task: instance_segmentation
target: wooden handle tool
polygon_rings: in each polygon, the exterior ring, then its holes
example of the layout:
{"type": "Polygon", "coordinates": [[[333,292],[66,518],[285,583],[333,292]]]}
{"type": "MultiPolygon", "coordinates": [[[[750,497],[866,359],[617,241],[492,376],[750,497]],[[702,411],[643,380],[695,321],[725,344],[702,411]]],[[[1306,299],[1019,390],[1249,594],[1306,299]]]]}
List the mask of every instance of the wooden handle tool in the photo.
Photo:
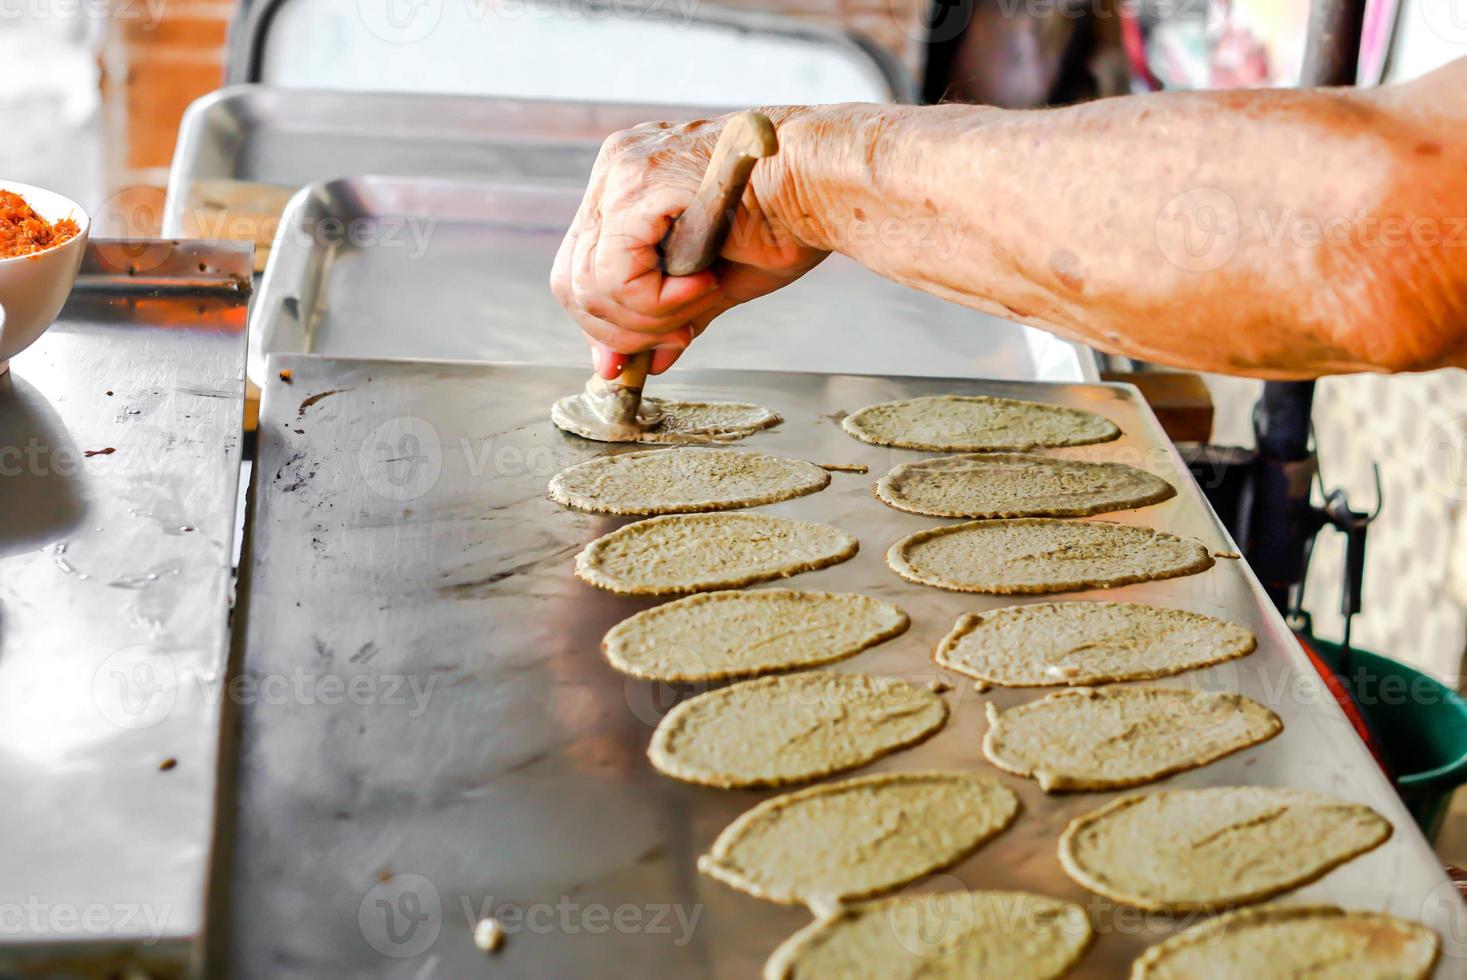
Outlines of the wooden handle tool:
{"type": "Polygon", "coordinates": [[[676,220],[661,243],[664,270],[670,275],[686,276],[708,269],[719,255],[731,227],[732,219],[757,161],[775,154],[778,148],[777,132],[767,116],[752,110],[735,115],[725,126],[716,144],[694,200],[676,220]]]}
{"type": "MultiPolygon", "coordinates": [[[[726,124],[720,135],[693,201],[674,222],[660,245],[663,269],[669,275],[684,276],[707,270],[717,258],[732,227],[732,220],[757,161],[775,154],[779,148],[775,128],[767,116],[751,110],[739,113],[726,124]]],[[[618,379],[625,390],[641,393],[650,366],[652,351],[646,351],[630,356],[618,379]]]]}
{"type": "MultiPolygon", "coordinates": [[[[675,220],[660,244],[663,270],[669,275],[686,276],[705,270],[716,260],[732,227],[732,219],[757,161],[775,154],[779,145],[773,123],[762,113],[745,110],[726,122],[692,202],[675,220]]],[[[583,421],[572,430],[608,441],[629,441],[655,419],[642,412],[642,395],[653,354],[650,350],[629,356],[618,378],[608,382],[594,375],[581,398],[593,422],[583,421]]]]}

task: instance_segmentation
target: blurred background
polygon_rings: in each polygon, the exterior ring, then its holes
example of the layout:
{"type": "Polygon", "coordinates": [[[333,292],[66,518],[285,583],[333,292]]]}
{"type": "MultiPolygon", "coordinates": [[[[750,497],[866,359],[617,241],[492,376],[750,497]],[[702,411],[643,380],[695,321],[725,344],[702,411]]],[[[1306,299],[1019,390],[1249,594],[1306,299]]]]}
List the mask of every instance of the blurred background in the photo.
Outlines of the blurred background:
{"type": "MultiPolygon", "coordinates": [[[[58,189],[94,211],[98,235],[156,234],[180,120],[189,104],[227,81],[266,81],[279,86],[434,91],[717,106],[858,98],[991,103],[1011,107],[1039,107],[1129,92],[1294,84],[1299,73],[1308,13],[1308,0],[771,0],[594,0],[286,0],[47,0],[0,0],[0,102],[9,138],[0,142],[0,176],[58,189]],[[684,58],[647,57],[647,35],[672,37],[684,58]],[[739,48],[731,63],[720,62],[720,27],[736,26],[739,48]]],[[[1328,379],[1320,385],[1314,417],[1324,479],[1368,503],[1374,495],[1371,463],[1381,466],[1385,504],[1372,540],[1355,640],[1459,684],[1467,628],[1467,473],[1444,492],[1422,476],[1421,446],[1467,415],[1467,389],[1460,371],[1413,377],[1328,379]]],[[[1449,0],[1371,0],[1360,71],[1361,85],[1414,77],[1467,52],[1467,15],[1449,0]]],[[[1211,442],[1248,447],[1258,385],[1245,379],[1205,378],[1216,408],[1211,442]]],[[[1326,532],[1315,555],[1306,600],[1322,637],[1336,636],[1342,541],[1326,532]]]]}

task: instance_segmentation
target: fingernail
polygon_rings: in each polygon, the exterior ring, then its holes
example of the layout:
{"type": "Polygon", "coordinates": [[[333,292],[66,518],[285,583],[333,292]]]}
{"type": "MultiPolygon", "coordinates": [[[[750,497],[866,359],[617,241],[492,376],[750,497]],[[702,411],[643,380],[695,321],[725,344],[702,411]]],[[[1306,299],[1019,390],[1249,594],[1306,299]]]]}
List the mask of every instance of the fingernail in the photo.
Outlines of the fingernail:
{"type": "Polygon", "coordinates": [[[682,353],[681,349],[668,350],[664,349],[656,352],[653,357],[650,369],[652,374],[662,374],[676,363],[682,353]]]}
{"type": "Polygon", "coordinates": [[[599,375],[605,376],[608,367],[610,355],[610,351],[599,344],[593,343],[590,348],[593,361],[594,372],[599,375]]]}

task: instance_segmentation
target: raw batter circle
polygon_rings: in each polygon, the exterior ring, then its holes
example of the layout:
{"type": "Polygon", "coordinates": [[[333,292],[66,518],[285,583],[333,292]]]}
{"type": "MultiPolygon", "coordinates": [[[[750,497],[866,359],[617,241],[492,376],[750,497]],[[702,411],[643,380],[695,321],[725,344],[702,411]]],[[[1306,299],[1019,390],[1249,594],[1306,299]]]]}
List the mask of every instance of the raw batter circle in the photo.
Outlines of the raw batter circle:
{"type": "Polygon", "coordinates": [[[1019,451],[1032,449],[1086,445],[1118,439],[1122,432],[1113,422],[1094,413],[1067,407],[989,396],[943,395],[898,400],[865,407],[842,419],[843,430],[856,438],[875,445],[944,452],[1019,451]]]}
{"type": "Polygon", "coordinates": [[[657,681],[702,682],[745,677],[834,663],[907,631],[910,620],[896,605],[863,595],[772,588],[748,591],[728,590],[693,595],[645,610],[614,626],[603,639],[602,650],[615,669],[638,678],[657,681]]]}
{"type": "Polygon", "coordinates": [[[588,584],[623,595],[669,595],[738,587],[818,569],[850,559],[859,549],[855,537],[835,527],[756,513],[711,513],[655,517],[624,526],[591,542],[576,557],[575,574],[588,584]]]}
{"type": "Polygon", "coordinates": [[[1156,504],[1175,496],[1175,489],[1163,479],[1125,464],[1061,459],[1032,454],[994,452],[926,459],[897,465],[874,486],[877,498],[898,510],[935,517],[1006,518],[1034,516],[1077,517],[1156,504]]]}
{"type": "Polygon", "coordinates": [[[585,511],[626,515],[652,515],[718,511],[765,505],[820,491],[830,484],[830,473],[815,464],[757,453],[725,449],[677,447],[602,456],[571,467],[554,476],[548,487],[550,497],[558,502],[585,511]]]}
{"type": "Polygon", "coordinates": [[[599,441],[626,441],[646,443],[724,443],[736,441],[782,422],[781,416],[765,407],[749,403],[725,402],[697,402],[644,397],[641,403],[645,411],[661,418],[637,432],[633,440],[608,440],[606,425],[589,411],[582,396],[578,393],[561,399],[552,406],[551,420],[560,429],[585,438],[599,441]]]}
{"type": "Polygon", "coordinates": [[[963,614],[935,651],[934,659],[940,666],[991,684],[1012,687],[1075,686],[1163,677],[1245,656],[1257,647],[1250,631],[1222,620],[1192,612],[1133,603],[1077,602],[1018,605],[980,613],[963,614]]]}
{"type": "Polygon", "coordinates": [[[1149,910],[1208,911],[1260,901],[1315,880],[1340,865],[1383,844],[1392,834],[1391,824],[1369,807],[1302,790],[1257,786],[1235,786],[1126,795],[1072,821],[1059,840],[1059,856],[1066,873],[1079,884],[1113,900],[1149,910]]]}
{"type": "Polygon", "coordinates": [[[767,800],[739,817],[720,834],[709,853],[699,859],[699,870],[753,896],[781,904],[805,904],[820,913],[833,912],[841,903],[877,895],[957,863],[1010,825],[1020,808],[1016,795],[995,779],[970,772],[902,772],[859,777],[820,785],[767,800]]]}
{"type": "Polygon", "coordinates": [[[1150,686],[1068,688],[1000,713],[991,702],[986,705],[989,723],[983,742],[983,753],[993,764],[1006,771],[1035,779],[1045,792],[1114,789],[1146,783],[1208,763],[1276,736],[1283,728],[1278,716],[1261,704],[1242,695],[1150,686]]]}
{"type": "Polygon", "coordinates": [[[865,977],[886,980],[968,980],[979,977],[1013,980],[1050,980],[1063,976],[1078,961],[1094,935],[1084,909],[1077,905],[1023,892],[973,891],[905,895],[855,905],[805,927],[778,947],[765,965],[764,980],[821,980],[840,977],[865,977]]]}
{"type": "Polygon", "coordinates": [[[881,757],[924,740],[942,727],[948,715],[946,704],[936,693],[893,677],[812,671],[751,680],[693,697],[674,707],[656,728],[648,754],[657,770],[677,779],[724,788],[767,787],[804,782],[865,765],[881,757]]]}
{"type": "Polygon", "coordinates": [[[1420,923],[1377,912],[1349,910],[1331,906],[1266,906],[1236,911],[1206,921],[1147,949],[1133,965],[1130,980],[1194,980],[1199,977],[1291,978],[1303,976],[1371,980],[1426,980],[1437,960],[1439,941],[1434,931],[1420,923]]]}
{"type": "Polygon", "coordinates": [[[887,553],[887,564],[906,580],[950,590],[999,594],[1044,593],[1103,588],[1198,573],[1212,567],[1214,559],[1202,543],[1149,528],[1100,522],[1063,520],[1047,518],[974,521],[922,530],[895,542],[887,553]]]}

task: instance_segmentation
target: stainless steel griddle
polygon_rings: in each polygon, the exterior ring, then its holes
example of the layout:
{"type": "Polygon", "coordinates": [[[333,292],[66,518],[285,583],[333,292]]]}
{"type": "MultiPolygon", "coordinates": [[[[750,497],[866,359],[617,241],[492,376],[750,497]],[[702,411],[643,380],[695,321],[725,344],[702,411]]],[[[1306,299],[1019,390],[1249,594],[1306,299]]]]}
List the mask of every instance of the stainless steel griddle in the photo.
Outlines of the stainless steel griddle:
{"type": "MultiPolygon", "coordinates": [[[[588,542],[626,521],[568,511],[545,497],[545,484],[561,467],[618,450],[560,433],[545,418],[551,400],[580,386],[585,369],[274,356],[264,394],[250,549],[240,602],[247,629],[241,672],[247,683],[276,694],[241,701],[237,820],[216,950],[236,977],[755,977],[774,946],[810,920],[805,910],[762,903],[697,873],[694,862],[731,820],[772,793],[695,788],[654,773],[644,755],[655,721],[690,692],[622,678],[597,653],[603,631],[651,602],[602,593],[572,577],[572,556],[588,542]],[[491,959],[471,942],[479,913],[496,913],[510,935],[491,959]]],[[[938,522],[888,509],[872,497],[870,484],[892,465],[924,454],[862,445],[839,429],[842,413],[886,398],[947,392],[1009,395],[1095,410],[1125,430],[1122,441],[1060,454],[1130,462],[1169,478],[1181,492],[1172,502],[1107,518],[1199,537],[1219,553],[1233,548],[1143,401],[1128,387],[724,371],[680,371],[653,384],[656,395],[750,399],[778,409],[786,422],[742,445],[826,463],[869,465],[869,475],[836,473],[826,491],[763,510],[843,526],[862,540],[855,560],[780,584],[862,592],[895,601],[913,617],[910,632],[833,668],[955,681],[952,718],[939,736],[860,771],[958,768],[995,774],[1020,795],[1024,809],[1015,826],[967,860],[916,887],[1020,888],[1079,902],[1089,909],[1100,936],[1074,975],[1118,978],[1141,949],[1172,931],[1166,918],[1115,907],[1068,881],[1054,852],[1066,821],[1113,798],[1109,792],[1047,797],[1030,781],[1000,774],[981,758],[985,700],[1005,708],[1043,695],[1041,690],[976,693],[968,681],[936,670],[929,654],[959,614],[1007,602],[908,584],[884,567],[883,551],[900,536],[938,522]]],[[[1158,784],[1167,788],[1246,784],[1302,786],[1372,805],[1396,827],[1389,843],[1286,898],[1389,911],[1433,925],[1447,944],[1439,977],[1467,977],[1466,912],[1432,852],[1242,563],[1226,558],[1201,575],[1065,598],[1138,600],[1223,616],[1254,630],[1261,646],[1251,657],[1159,683],[1249,694],[1281,714],[1287,729],[1275,740],[1158,784]]]]}

